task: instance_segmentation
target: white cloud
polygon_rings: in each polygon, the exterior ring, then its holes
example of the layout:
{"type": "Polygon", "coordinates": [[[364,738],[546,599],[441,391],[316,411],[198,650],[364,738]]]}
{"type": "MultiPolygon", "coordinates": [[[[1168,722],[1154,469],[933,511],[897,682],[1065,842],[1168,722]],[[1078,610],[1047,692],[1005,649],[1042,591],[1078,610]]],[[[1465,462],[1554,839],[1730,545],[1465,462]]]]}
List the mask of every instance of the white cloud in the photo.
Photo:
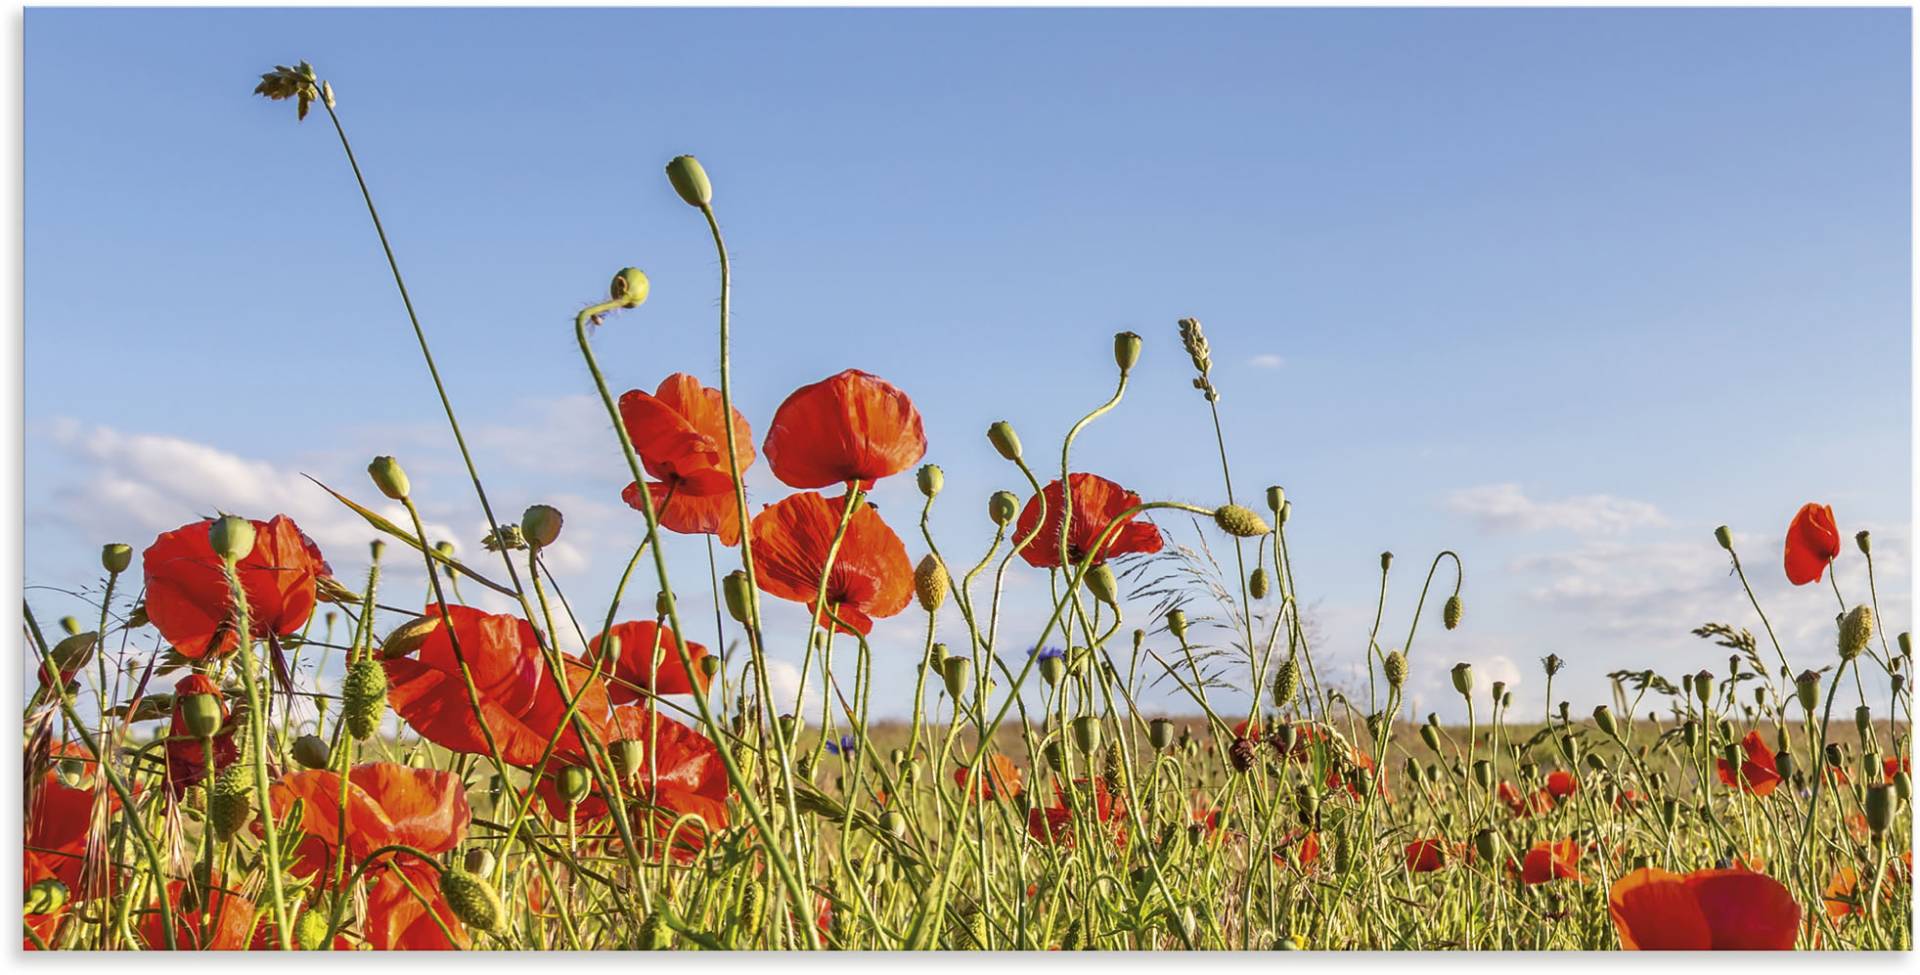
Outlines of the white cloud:
{"type": "Polygon", "coordinates": [[[1281,355],[1270,353],[1263,353],[1251,357],[1247,362],[1253,367],[1265,369],[1276,369],[1285,365],[1286,360],[1281,355]]]}
{"type": "Polygon", "coordinates": [[[1486,532],[1534,532],[1546,530],[1562,530],[1584,535],[1622,533],[1637,527],[1667,525],[1668,519],[1653,504],[1601,494],[1577,496],[1553,501],[1541,501],[1529,498],[1519,484],[1504,483],[1479,486],[1455,491],[1445,500],[1445,509],[1473,517],[1486,532]]]}
{"type": "MultiPolygon", "coordinates": [[[[799,689],[800,671],[796,665],[785,661],[769,659],[765,662],[769,689],[778,713],[789,713],[799,689]]],[[[808,683],[801,709],[809,725],[817,724],[820,704],[819,681],[816,674],[808,683]]]]}

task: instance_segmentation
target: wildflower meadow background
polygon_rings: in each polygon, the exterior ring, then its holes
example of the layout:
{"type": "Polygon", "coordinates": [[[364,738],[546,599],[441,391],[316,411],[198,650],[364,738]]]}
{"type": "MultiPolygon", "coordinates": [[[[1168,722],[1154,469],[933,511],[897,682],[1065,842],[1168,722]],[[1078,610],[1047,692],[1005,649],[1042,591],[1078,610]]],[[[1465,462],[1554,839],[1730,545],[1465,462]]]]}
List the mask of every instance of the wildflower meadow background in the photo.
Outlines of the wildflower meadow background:
{"type": "Polygon", "coordinates": [[[1911,949],[1910,66],[1907,11],[32,10],[27,16],[23,949],[1872,949],[1911,949]]]}

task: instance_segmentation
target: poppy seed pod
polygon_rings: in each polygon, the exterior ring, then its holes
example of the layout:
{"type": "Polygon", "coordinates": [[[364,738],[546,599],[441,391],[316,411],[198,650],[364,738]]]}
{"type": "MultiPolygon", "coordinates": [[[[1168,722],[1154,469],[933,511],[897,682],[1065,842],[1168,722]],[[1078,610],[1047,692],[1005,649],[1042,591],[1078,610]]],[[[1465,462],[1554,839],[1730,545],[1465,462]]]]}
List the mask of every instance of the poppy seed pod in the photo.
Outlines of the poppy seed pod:
{"type": "Polygon", "coordinates": [[[215,554],[227,563],[236,563],[252,553],[256,540],[256,531],[252,522],[247,519],[232,515],[223,515],[209,524],[209,540],[215,554]]]}
{"type": "Polygon", "coordinates": [[[1278,519],[1279,513],[1286,504],[1284,489],[1277,485],[1267,487],[1265,497],[1268,508],[1278,519]]]}
{"type": "Polygon", "coordinates": [[[1443,606],[1443,622],[1444,628],[1450,631],[1456,629],[1461,623],[1463,612],[1463,604],[1460,596],[1456,594],[1449,597],[1443,606]]]}
{"type": "Polygon", "coordinates": [[[1165,618],[1168,632],[1184,645],[1186,641],[1187,625],[1187,618],[1184,611],[1176,608],[1168,611],[1165,618]]]}
{"type": "Polygon", "coordinates": [[[296,762],[309,769],[324,769],[330,765],[331,751],[325,740],[316,735],[302,735],[294,741],[291,748],[292,755],[296,762]]]}
{"type": "Polygon", "coordinates": [[[1472,667],[1469,663],[1462,662],[1456,664],[1451,670],[1450,674],[1453,686],[1464,697],[1470,697],[1474,687],[1472,667]]]}
{"type": "Polygon", "coordinates": [[[1438,731],[1431,724],[1422,724],[1419,733],[1422,741],[1434,754],[1440,754],[1440,743],[1438,731]]]}
{"type": "Polygon", "coordinates": [[[1490,697],[1492,701],[1495,705],[1499,705],[1506,693],[1506,682],[1501,680],[1497,680],[1492,683],[1490,697]]]}
{"type": "Polygon", "coordinates": [[[1865,555],[1871,555],[1871,539],[1870,532],[1866,530],[1862,530],[1856,533],[1855,539],[1859,550],[1865,555]]]}
{"type": "Polygon", "coordinates": [[[1216,508],[1213,515],[1216,525],[1223,531],[1232,536],[1243,538],[1254,538],[1268,534],[1271,530],[1265,520],[1251,509],[1235,504],[1227,504],[1216,508]]]}
{"type": "Polygon", "coordinates": [[[650,294],[650,283],[648,277],[639,268],[627,267],[616,273],[609,286],[609,295],[611,300],[628,309],[635,308],[644,303],[650,294]]]}
{"type": "Polygon", "coordinates": [[[1592,712],[1593,720],[1601,732],[1617,739],[1619,735],[1619,730],[1615,717],[1608,706],[1603,704],[1595,707],[1592,712]]]}
{"type": "Polygon", "coordinates": [[[1551,677],[1555,676],[1563,669],[1564,661],[1554,653],[1550,653],[1541,660],[1546,676],[1551,677]]]}
{"type": "Polygon", "coordinates": [[[388,686],[388,677],[384,667],[378,662],[369,658],[361,658],[349,666],[342,685],[342,716],[349,734],[357,740],[365,740],[373,736],[386,709],[388,686]]]}
{"type": "Polygon", "coordinates": [[[616,771],[621,779],[629,779],[641,770],[644,763],[645,747],[642,741],[634,739],[624,739],[613,743],[609,750],[616,771]]]}
{"type": "Polygon", "coordinates": [[[1817,671],[1808,670],[1802,672],[1795,680],[1795,693],[1798,701],[1805,711],[1811,713],[1817,709],[1820,701],[1820,675],[1817,671]]]}
{"type": "Polygon", "coordinates": [[[1498,833],[1491,829],[1481,829],[1473,835],[1473,847],[1477,857],[1482,862],[1491,865],[1496,863],[1500,846],[1500,838],[1498,833]]]}
{"type": "Polygon", "coordinates": [[[1873,611],[1870,606],[1863,604],[1855,607],[1844,616],[1839,629],[1838,652],[1842,661],[1850,661],[1857,657],[1867,646],[1871,639],[1874,627],[1873,611]]]}
{"type": "Polygon", "coordinates": [[[1725,525],[1721,525],[1714,529],[1714,536],[1716,540],[1722,548],[1728,551],[1732,551],[1733,547],[1733,540],[1729,527],[1725,525]]]}
{"type": "Polygon", "coordinates": [[[1117,609],[1117,580],[1111,568],[1103,563],[1091,567],[1086,574],[1085,580],[1087,588],[1099,601],[1117,609]]]}
{"type": "Polygon", "coordinates": [[[967,657],[953,656],[942,661],[941,666],[942,678],[950,698],[957,701],[965,695],[971,684],[973,673],[973,661],[967,657]]]}
{"type": "Polygon", "coordinates": [[[1151,720],[1148,727],[1148,734],[1149,742],[1156,751],[1165,751],[1173,743],[1173,723],[1170,719],[1162,717],[1151,720]]]}
{"type": "Polygon", "coordinates": [[[1022,448],[1020,440],[1014,429],[1008,421],[1000,420],[990,425],[987,432],[988,441],[1004,459],[1017,462],[1022,458],[1022,448]]]}
{"type": "Polygon", "coordinates": [[[576,805],[585,799],[591,788],[591,779],[587,770],[579,766],[567,766],[561,770],[558,783],[559,795],[570,805],[576,805]]]}
{"type": "Polygon", "coordinates": [[[132,548],[124,543],[110,543],[102,547],[101,558],[102,566],[108,573],[116,575],[125,571],[130,565],[132,554],[132,548]]]}
{"type": "Polygon", "coordinates": [[[1264,566],[1255,569],[1249,576],[1248,587],[1250,596],[1254,599],[1265,599],[1269,591],[1269,578],[1264,566]]]}
{"type": "Polygon", "coordinates": [[[947,571],[939,559],[930,553],[917,564],[914,574],[914,588],[920,605],[925,612],[934,613],[940,608],[946,596],[950,581],[947,571]]]}
{"type": "Polygon", "coordinates": [[[1037,667],[1043,680],[1049,687],[1056,686],[1065,675],[1067,669],[1065,659],[1060,656],[1046,656],[1039,660],[1037,667]]]}
{"type": "Polygon", "coordinates": [[[197,739],[211,738],[219,732],[224,720],[219,696],[211,693],[196,693],[182,698],[178,703],[188,733],[197,739]]]}
{"type": "Polygon", "coordinates": [[[410,495],[410,482],[405,472],[394,457],[383,455],[375,457],[368,467],[368,472],[373,482],[383,495],[392,500],[404,500],[410,495]]]}
{"type": "Polygon", "coordinates": [[[1271,688],[1272,698],[1276,708],[1284,708],[1288,706],[1300,689],[1300,672],[1297,664],[1291,656],[1276,668],[1271,688]]]}
{"type": "Polygon", "coordinates": [[[937,496],[944,487],[944,472],[938,465],[926,464],[919,468],[916,474],[916,480],[920,491],[926,498],[931,499],[937,496]]]}
{"type": "Polygon", "coordinates": [[[672,159],[665,168],[671,185],[682,200],[691,206],[704,209],[710,205],[712,197],[710,180],[703,167],[693,155],[680,155],[672,159]]]}
{"type": "Polygon", "coordinates": [[[444,870],[441,879],[441,890],[452,913],[467,926],[485,932],[493,933],[500,931],[506,919],[506,911],[496,891],[484,880],[459,868],[444,870]]]}
{"type": "Polygon", "coordinates": [[[997,525],[1003,527],[1012,522],[1018,513],[1020,504],[1018,498],[1010,492],[1002,490],[996,492],[989,497],[988,508],[990,519],[997,525]]]}
{"type": "Polygon", "coordinates": [[[1398,689],[1404,686],[1408,675],[1408,663],[1404,654],[1396,649],[1384,658],[1382,669],[1389,686],[1394,689],[1398,689]]]}
{"type": "Polygon", "coordinates": [[[1694,675],[1692,688],[1698,700],[1704,704],[1709,703],[1713,695],[1715,688],[1714,676],[1708,671],[1703,669],[1694,675]]]}
{"type": "Polygon", "coordinates": [[[708,655],[700,658],[697,665],[705,677],[710,681],[719,673],[722,667],[722,659],[716,655],[708,655]]]}
{"type": "Polygon", "coordinates": [[[526,543],[537,549],[547,547],[557,540],[561,532],[563,521],[561,512],[551,506],[543,504],[536,504],[526,509],[521,520],[521,531],[526,543]]]}
{"type": "Polygon", "coordinates": [[[1683,742],[1691,749],[1697,746],[1699,738],[1699,726],[1696,721],[1689,719],[1682,724],[1683,742]]]}
{"type": "Polygon", "coordinates": [[[1143,344],[1141,336],[1130,331],[1117,333],[1114,338],[1114,356],[1117,366],[1123,374],[1130,372],[1139,359],[1143,344]]]}
{"type": "Polygon", "coordinates": [[[1911,636],[1909,632],[1902,632],[1897,636],[1897,641],[1903,658],[1911,659],[1912,655],[1911,644],[1911,636]]]}
{"type": "Polygon", "coordinates": [[[1098,718],[1087,714],[1073,719],[1070,726],[1072,738],[1076,748],[1083,754],[1089,755],[1098,749],[1101,738],[1101,726],[1098,718]]]}

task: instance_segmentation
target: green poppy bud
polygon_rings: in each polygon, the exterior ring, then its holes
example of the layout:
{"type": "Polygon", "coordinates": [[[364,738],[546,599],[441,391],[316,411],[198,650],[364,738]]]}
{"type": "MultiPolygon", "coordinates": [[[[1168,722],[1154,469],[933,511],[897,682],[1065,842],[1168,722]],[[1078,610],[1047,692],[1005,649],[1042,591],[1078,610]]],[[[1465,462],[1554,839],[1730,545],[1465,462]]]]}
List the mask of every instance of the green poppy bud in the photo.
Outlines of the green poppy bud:
{"type": "Polygon", "coordinates": [[[292,755],[296,762],[309,769],[324,769],[330,765],[331,750],[325,740],[316,735],[302,735],[294,741],[291,748],[292,755]]]}
{"type": "Polygon", "coordinates": [[[623,779],[629,779],[641,771],[644,764],[645,746],[642,741],[634,739],[624,739],[613,743],[610,750],[613,763],[618,774],[623,779]]]}
{"type": "Polygon", "coordinates": [[[919,468],[916,474],[917,484],[922,494],[929,499],[936,497],[944,487],[944,472],[938,465],[926,464],[919,468]]]}
{"type": "Polygon", "coordinates": [[[1599,705],[1594,708],[1592,715],[1596,725],[1602,733],[1617,739],[1619,735],[1619,729],[1615,718],[1608,705],[1599,705]]]}
{"type": "Polygon", "coordinates": [[[495,933],[501,930],[505,922],[506,911],[496,891],[483,879],[462,869],[454,868],[444,871],[441,878],[441,890],[452,913],[468,927],[484,932],[495,933]]]}
{"type": "Polygon", "coordinates": [[[909,825],[905,816],[897,810],[889,810],[880,817],[879,823],[882,829],[896,838],[904,838],[907,834],[909,825]]]}
{"type": "Polygon", "coordinates": [[[1001,490],[990,496],[988,506],[989,518],[997,525],[1003,527],[1013,522],[1019,510],[1019,500],[1012,492],[1001,490]]]}
{"type": "Polygon", "coordinates": [[[1492,788],[1494,780],[1492,764],[1486,760],[1476,760],[1472,765],[1472,773],[1475,784],[1483,790],[1492,788]]]}
{"type": "Polygon", "coordinates": [[[53,914],[59,911],[68,903],[70,896],[68,888],[56,878],[49,877],[35,882],[28,890],[23,899],[24,914],[39,915],[53,914]]]}
{"type": "Polygon", "coordinates": [[[609,286],[609,295],[611,300],[628,309],[635,308],[644,303],[650,294],[650,283],[646,274],[637,268],[627,267],[616,273],[609,286]]]}
{"type": "Polygon", "coordinates": [[[989,425],[987,436],[991,444],[1004,459],[1017,462],[1022,458],[1022,448],[1020,440],[1014,429],[1008,421],[1002,420],[989,425]]]}
{"type": "Polygon", "coordinates": [[[697,665],[705,677],[710,681],[717,676],[722,667],[722,659],[717,655],[710,655],[700,658],[697,665]]]}
{"type": "Polygon", "coordinates": [[[1850,661],[1859,656],[1869,643],[1874,629],[1874,621],[1873,612],[1870,606],[1863,604],[1855,607],[1845,615],[1840,625],[1838,646],[1839,656],[1844,661],[1850,661]]]}
{"type": "Polygon", "coordinates": [[[710,205],[712,197],[710,180],[699,161],[693,155],[681,155],[672,159],[666,166],[666,173],[673,188],[683,201],[691,206],[704,209],[710,205]]]}
{"type": "Polygon", "coordinates": [[[1291,722],[1281,722],[1275,727],[1271,740],[1281,754],[1292,754],[1298,741],[1298,730],[1291,722]]]}
{"type": "Polygon", "coordinates": [[[1683,735],[1683,740],[1689,749],[1697,747],[1699,735],[1699,728],[1698,723],[1690,719],[1683,723],[1682,727],[1683,735]]]}
{"type": "Polygon", "coordinates": [[[1450,671],[1452,683],[1458,693],[1465,697],[1470,697],[1474,687],[1473,673],[1470,663],[1462,662],[1456,664],[1450,671]]]}
{"type": "Polygon", "coordinates": [[[1859,739],[1864,745],[1873,740],[1872,714],[1871,707],[1863,704],[1857,707],[1855,715],[1856,727],[1859,739]]]}
{"type": "Polygon", "coordinates": [[[1904,770],[1896,773],[1894,777],[1894,788],[1899,799],[1904,802],[1911,801],[1911,782],[1910,773],[1904,770]]]}
{"type": "Polygon", "coordinates": [[[1443,607],[1443,622],[1444,628],[1451,631],[1458,628],[1462,619],[1463,609],[1463,604],[1460,596],[1456,594],[1449,597],[1443,607]]]}
{"type": "Polygon", "coordinates": [[[1476,832],[1473,837],[1473,847],[1479,861],[1486,864],[1492,865],[1498,862],[1498,855],[1500,847],[1500,838],[1498,833],[1491,829],[1483,829],[1476,832]]]}
{"type": "Polygon", "coordinates": [[[1073,719],[1071,726],[1072,738],[1077,749],[1083,754],[1092,754],[1099,746],[1101,735],[1101,723],[1096,717],[1084,715],[1073,719]]]}
{"type": "Polygon", "coordinates": [[[942,678],[950,698],[957,701],[964,697],[971,685],[973,674],[973,661],[967,657],[953,656],[945,659],[941,665],[942,678]]]}
{"type": "Polygon", "coordinates": [[[1733,550],[1733,539],[1729,527],[1725,525],[1721,525],[1714,529],[1714,536],[1716,540],[1722,548],[1730,552],[1733,550]]]}
{"type": "Polygon", "coordinates": [[[1038,661],[1037,668],[1044,682],[1050,687],[1057,686],[1059,682],[1065,675],[1067,668],[1065,658],[1058,656],[1047,656],[1038,661]]]}
{"type": "Polygon", "coordinates": [[[1885,833],[1892,821],[1893,809],[1893,800],[1892,789],[1884,784],[1875,784],[1867,786],[1864,803],[1866,816],[1870,830],[1877,836],[1885,833]]]}
{"type": "Polygon", "coordinates": [[[1173,743],[1173,723],[1169,718],[1161,717],[1153,719],[1149,722],[1148,733],[1149,742],[1156,751],[1165,751],[1173,743]]]}
{"type": "Polygon", "coordinates": [[[1294,658],[1290,657],[1276,668],[1271,688],[1272,697],[1275,707],[1284,709],[1289,705],[1300,690],[1300,670],[1294,658]]]}
{"type": "Polygon", "coordinates": [[[1871,555],[1871,539],[1870,532],[1866,530],[1862,530],[1856,533],[1856,542],[1859,549],[1864,555],[1871,555]]]}
{"type": "Polygon", "coordinates": [[[69,615],[61,618],[59,623],[63,631],[70,636],[77,635],[81,632],[80,627],[80,623],[76,617],[69,615]]]}
{"type": "Polygon", "coordinates": [[[102,547],[101,560],[103,568],[108,572],[116,575],[125,571],[130,565],[132,554],[131,547],[123,543],[110,543],[102,547]]]}
{"type": "Polygon", "coordinates": [[[1383,574],[1389,571],[1393,558],[1393,553],[1389,551],[1383,551],[1380,555],[1380,564],[1383,574]]]}
{"type": "Polygon", "coordinates": [[[251,820],[254,814],[252,768],[244,763],[234,762],[218,772],[214,777],[207,809],[208,822],[222,841],[230,839],[251,820]]]}
{"type": "Polygon", "coordinates": [[[1251,509],[1235,504],[1227,504],[1214,509],[1214,519],[1217,525],[1224,533],[1241,538],[1254,538],[1268,534],[1271,530],[1265,520],[1251,509]]]}
{"type": "Polygon", "coordinates": [[[549,505],[538,504],[528,507],[523,514],[521,525],[522,534],[527,543],[537,549],[549,546],[556,541],[561,532],[563,520],[561,512],[549,505]]]}
{"type": "Polygon", "coordinates": [[[1570,764],[1577,764],[1580,755],[1578,742],[1571,734],[1559,736],[1558,744],[1560,753],[1565,761],[1570,764]]]}
{"type": "Polygon", "coordinates": [[[1168,632],[1184,645],[1187,639],[1187,617],[1183,610],[1176,608],[1168,611],[1165,618],[1168,632]]]}
{"type": "Polygon", "coordinates": [[[368,467],[368,472],[373,482],[383,495],[393,500],[404,500],[410,495],[410,482],[405,472],[394,457],[383,455],[375,457],[368,467]]]}
{"type": "Polygon", "coordinates": [[[1142,338],[1138,334],[1129,331],[1116,334],[1114,338],[1114,357],[1119,370],[1124,374],[1129,372],[1139,360],[1142,348],[1142,338]]]}
{"type": "Polygon", "coordinates": [[[1791,750],[1781,749],[1774,754],[1776,769],[1783,778],[1791,779],[1796,768],[1796,762],[1791,750]]]}
{"type": "Polygon", "coordinates": [[[1085,577],[1087,588],[1099,601],[1117,609],[1117,580],[1111,568],[1103,563],[1090,568],[1085,577]]]}
{"type": "Polygon", "coordinates": [[[1435,754],[1439,754],[1441,750],[1438,731],[1431,724],[1423,724],[1420,728],[1420,736],[1424,744],[1435,754]]]}
{"type": "Polygon", "coordinates": [[[585,799],[590,792],[591,782],[590,774],[585,768],[578,766],[567,766],[561,770],[558,783],[559,795],[570,805],[576,805],[585,799]]]}
{"type": "Polygon", "coordinates": [[[1285,501],[1278,510],[1276,516],[1276,527],[1283,527],[1290,519],[1290,515],[1292,506],[1290,501],[1285,501]]]}
{"type": "Polygon", "coordinates": [[[745,572],[741,570],[734,570],[723,578],[723,595],[729,616],[739,623],[747,623],[750,617],[752,586],[745,572]]]}
{"type": "Polygon", "coordinates": [[[252,522],[247,519],[232,515],[224,515],[212,521],[209,527],[209,539],[215,554],[227,563],[236,563],[251,554],[256,544],[256,531],[252,522]]]}
{"type": "Polygon", "coordinates": [[[1830,767],[1839,768],[1845,764],[1845,753],[1841,745],[1837,743],[1831,743],[1826,746],[1824,754],[1826,762],[1830,767]]]}
{"type": "Polygon", "coordinates": [[[190,694],[179,701],[179,707],[184,717],[188,733],[197,739],[211,738],[219,732],[224,720],[219,696],[211,693],[190,694]]]}

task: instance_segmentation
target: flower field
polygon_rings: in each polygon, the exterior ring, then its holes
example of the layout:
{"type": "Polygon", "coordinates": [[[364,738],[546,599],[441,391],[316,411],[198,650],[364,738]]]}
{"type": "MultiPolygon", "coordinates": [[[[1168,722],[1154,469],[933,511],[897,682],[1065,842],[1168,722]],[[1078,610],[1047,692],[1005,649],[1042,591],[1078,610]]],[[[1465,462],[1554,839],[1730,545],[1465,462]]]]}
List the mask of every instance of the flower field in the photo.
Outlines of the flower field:
{"type": "Polygon", "coordinates": [[[403,457],[369,457],[366,482],[323,488],[365,522],[369,548],[326,552],[277,511],[227,513],[102,548],[96,617],[40,620],[27,599],[23,947],[36,950],[1908,950],[1912,947],[1911,638],[1877,613],[1877,591],[1842,592],[1835,562],[1874,558],[1870,534],[1850,534],[1829,506],[1782,498],[1783,550],[1742,553],[1725,527],[1711,539],[1742,586],[1762,572],[1834,592],[1831,654],[1823,667],[1795,670],[1750,586],[1751,617],[1694,631],[1726,652],[1724,669],[1617,671],[1607,700],[1561,703],[1551,694],[1562,660],[1541,660],[1550,708],[1520,715],[1503,683],[1453,667],[1465,723],[1414,713],[1406,683],[1423,634],[1475,625],[1465,565],[1447,550],[1408,566],[1382,554],[1378,584],[1409,579],[1421,597],[1410,619],[1376,615],[1367,641],[1329,646],[1303,608],[1312,591],[1288,556],[1289,501],[1223,434],[1212,347],[1197,319],[1111,338],[1112,385],[1087,391],[1084,418],[1044,443],[1000,421],[983,432],[1018,490],[953,497],[911,391],[859,369],[801,377],[770,416],[735,407],[730,265],[713,181],[694,156],[674,157],[642,205],[707,227],[717,260],[716,372],[706,362],[662,363],[645,389],[611,388],[594,353],[596,331],[645,317],[649,278],[630,266],[573,319],[573,336],[609,428],[603,454],[578,461],[623,472],[625,502],[633,551],[609,606],[572,603],[543,554],[573,527],[558,508],[493,509],[327,83],[306,63],[267,72],[256,92],[330,124],[362,193],[474,496],[495,529],[468,552],[428,538],[403,457]],[[1183,356],[1220,468],[1183,479],[1215,494],[1208,504],[1165,498],[1173,484],[1116,483],[1074,445],[1090,424],[1125,424],[1128,385],[1143,355],[1183,356]],[[910,719],[871,693],[875,654],[919,658],[910,719]],[[981,513],[993,530],[984,552],[944,547],[927,516],[952,503],[981,513]],[[1043,619],[1003,613],[1002,594],[1019,573],[1050,594],[1043,619]],[[773,646],[803,655],[799,693],[777,693],[765,662],[773,646]],[[868,495],[884,479],[914,481],[923,507],[880,511],[868,495]],[[680,545],[716,554],[706,576],[670,574],[666,551],[680,545]],[[924,625],[920,644],[877,646],[877,620],[924,625]],[[811,627],[764,626],[771,601],[805,607],[811,627]],[[391,566],[424,575],[427,598],[382,587],[391,566]],[[750,500],[743,474],[759,463],[786,491],[750,500]],[[684,613],[677,593],[711,594],[724,619],[684,613]],[[1359,684],[1330,678],[1333,655],[1365,660],[1359,684]],[[1140,703],[1148,683],[1180,695],[1173,714],[1140,703]],[[1216,563],[1174,539],[1188,523],[1216,563]],[[967,640],[936,642],[936,624],[957,621],[967,640]],[[507,613],[468,604],[462,591],[511,604],[507,613]]]}

